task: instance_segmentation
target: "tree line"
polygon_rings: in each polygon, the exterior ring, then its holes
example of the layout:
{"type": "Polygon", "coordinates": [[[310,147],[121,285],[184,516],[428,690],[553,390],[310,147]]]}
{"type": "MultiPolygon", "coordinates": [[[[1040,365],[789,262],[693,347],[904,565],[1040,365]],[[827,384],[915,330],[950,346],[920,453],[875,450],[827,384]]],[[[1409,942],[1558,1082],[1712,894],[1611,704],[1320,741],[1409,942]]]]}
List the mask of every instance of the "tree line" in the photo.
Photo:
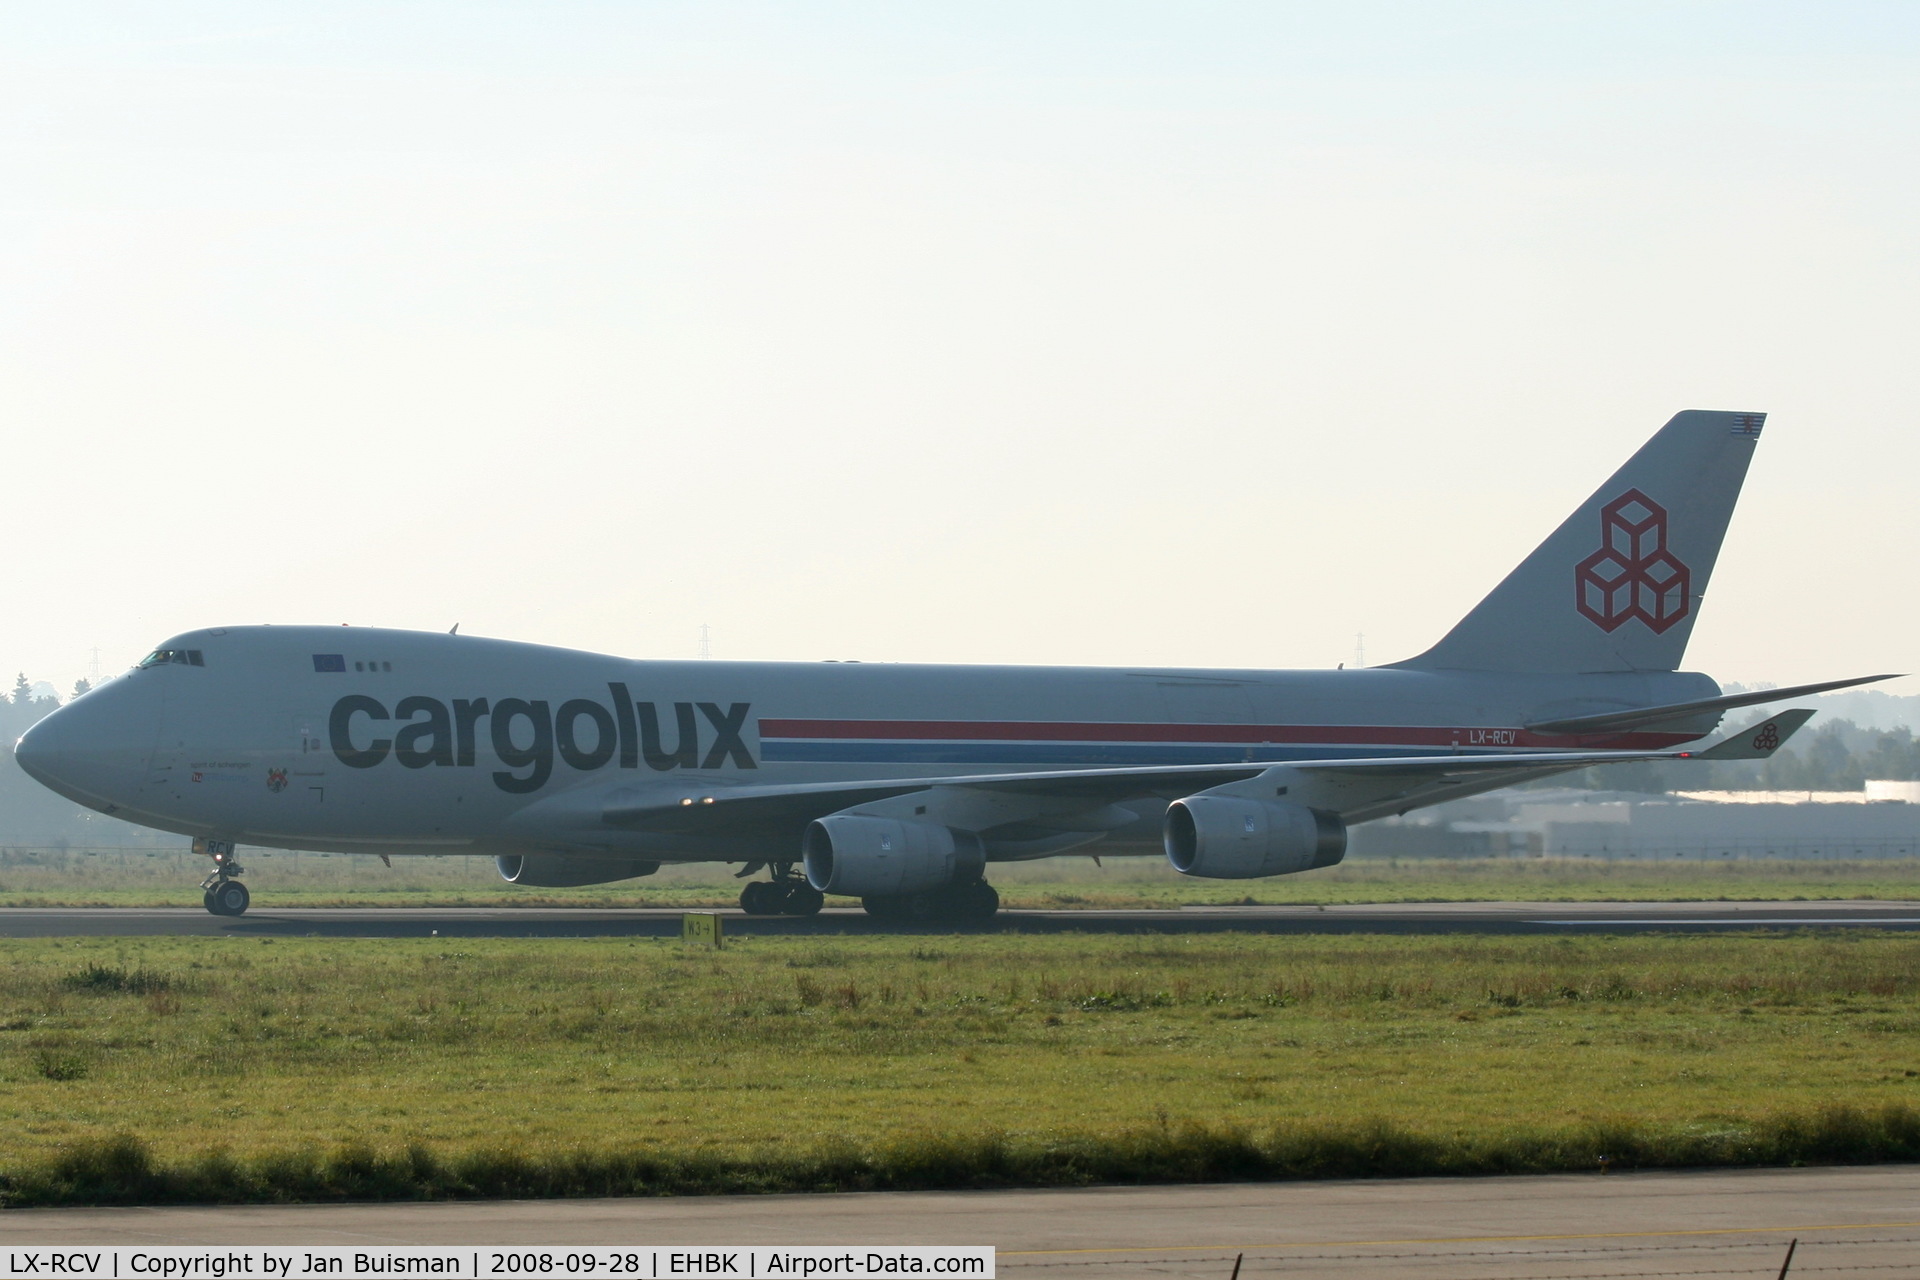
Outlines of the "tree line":
{"type": "MultiPolygon", "coordinates": [[[[62,704],[61,699],[56,696],[34,694],[34,683],[23,673],[18,673],[10,694],[0,694],[0,732],[4,732],[8,747],[29,726],[62,704]]],[[[76,682],[71,697],[77,697],[91,690],[90,682],[83,678],[76,682]]]]}
{"type": "MultiPolygon", "coordinates": [[[[92,813],[28,778],[13,759],[13,744],[33,724],[63,704],[57,696],[33,694],[33,683],[22,673],[17,675],[10,692],[0,693],[0,761],[0,841],[8,844],[98,841],[103,830],[116,832],[110,843],[133,844],[146,843],[150,834],[112,818],[92,813]]],[[[83,678],[75,683],[72,698],[88,692],[91,684],[83,678]]]]}

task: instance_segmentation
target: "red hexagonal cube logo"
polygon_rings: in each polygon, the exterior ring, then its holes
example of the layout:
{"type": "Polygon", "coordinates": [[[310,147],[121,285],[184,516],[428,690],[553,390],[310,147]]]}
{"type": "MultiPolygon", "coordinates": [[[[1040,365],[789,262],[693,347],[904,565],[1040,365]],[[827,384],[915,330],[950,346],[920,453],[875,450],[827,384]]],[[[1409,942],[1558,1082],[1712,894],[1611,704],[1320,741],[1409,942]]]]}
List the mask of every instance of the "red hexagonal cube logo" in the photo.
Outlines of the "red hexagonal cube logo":
{"type": "Polygon", "coordinates": [[[1667,549],[1668,511],[1636,489],[1629,489],[1602,508],[1602,547],[1576,565],[1576,605],[1580,613],[1605,631],[1611,632],[1635,618],[1659,635],[1686,616],[1690,607],[1690,574],[1687,566],[1667,549]]]}

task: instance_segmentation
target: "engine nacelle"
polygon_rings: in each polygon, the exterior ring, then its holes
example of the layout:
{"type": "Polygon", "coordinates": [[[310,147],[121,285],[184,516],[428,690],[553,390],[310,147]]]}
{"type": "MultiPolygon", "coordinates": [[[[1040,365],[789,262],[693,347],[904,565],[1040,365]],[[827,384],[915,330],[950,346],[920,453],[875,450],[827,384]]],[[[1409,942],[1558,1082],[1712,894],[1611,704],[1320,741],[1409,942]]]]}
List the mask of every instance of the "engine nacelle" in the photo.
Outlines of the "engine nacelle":
{"type": "Polygon", "coordinates": [[[1337,815],[1294,803],[1276,803],[1225,795],[1198,794],[1172,802],[1167,811],[1163,833],[1165,853],[1172,866],[1182,874],[1208,878],[1241,879],[1293,873],[1332,865],[1341,861],[1346,849],[1346,827],[1337,815]]]}
{"type": "Polygon", "coordinates": [[[659,869],[659,862],[621,856],[576,854],[498,856],[495,860],[497,872],[505,881],[518,885],[537,887],[573,887],[599,884],[652,875],[659,869]]]}
{"type": "Polygon", "coordinates": [[[979,836],[936,824],[854,814],[836,814],[811,822],[804,836],[802,851],[808,883],[821,892],[866,897],[888,897],[915,893],[980,879],[984,866],[984,850],[979,836]]]}

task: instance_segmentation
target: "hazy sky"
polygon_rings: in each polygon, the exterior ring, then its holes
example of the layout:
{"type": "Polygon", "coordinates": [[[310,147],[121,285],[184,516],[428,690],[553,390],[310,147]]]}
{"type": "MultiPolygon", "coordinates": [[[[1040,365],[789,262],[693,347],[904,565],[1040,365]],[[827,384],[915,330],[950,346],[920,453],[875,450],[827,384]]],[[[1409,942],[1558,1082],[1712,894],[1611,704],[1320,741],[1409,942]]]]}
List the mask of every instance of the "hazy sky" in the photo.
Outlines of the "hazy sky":
{"type": "Polygon", "coordinates": [[[1792,681],[1919,666],[1920,465],[1920,4],[876,4],[388,3],[0,5],[0,487],[10,536],[0,668],[70,685],[98,651],[111,673],[172,632],[207,624],[314,621],[461,630],[642,656],[693,657],[708,622],[715,656],[1309,667],[1406,657],[1435,639],[1675,409],[1764,409],[1772,415],[1688,659],[1723,679],[1792,681]]]}

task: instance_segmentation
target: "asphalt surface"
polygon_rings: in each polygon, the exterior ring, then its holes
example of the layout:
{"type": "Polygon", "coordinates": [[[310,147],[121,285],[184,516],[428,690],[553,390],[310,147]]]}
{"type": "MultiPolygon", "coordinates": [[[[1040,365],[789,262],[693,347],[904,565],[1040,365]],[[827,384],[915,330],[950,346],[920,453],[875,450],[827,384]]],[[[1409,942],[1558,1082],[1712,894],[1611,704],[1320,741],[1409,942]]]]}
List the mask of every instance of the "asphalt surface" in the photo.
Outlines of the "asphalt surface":
{"type": "MultiPolygon", "coordinates": [[[[986,930],[1002,932],[1201,933],[1226,931],[1323,934],[1349,932],[1523,934],[1829,928],[1920,929],[1920,902],[1828,901],[1823,902],[1547,903],[1422,903],[1352,906],[1237,906],[1148,910],[1004,910],[986,930]]],[[[237,918],[216,917],[198,908],[0,908],[0,937],[118,936],[345,937],[630,937],[679,936],[682,912],[677,909],[422,908],[275,908],[266,903],[237,918]]],[[[811,918],[749,917],[735,910],[724,911],[727,933],[750,935],[813,935],[955,931],[951,925],[920,928],[877,922],[858,909],[841,908],[811,918]]]]}
{"type": "Polygon", "coordinates": [[[1791,1241],[1797,1241],[1791,1274],[1920,1277],[1920,1168],[1880,1167],[1023,1191],[369,1205],[0,1211],[0,1234],[12,1249],[38,1245],[620,1245],[996,1245],[999,1275],[1067,1280],[1126,1275],[1227,1278],[1238,1255],[1245,1280],[1292,1276],[1531,1280],[1639,1276],[1776,1276],[1791,1241]]]}

